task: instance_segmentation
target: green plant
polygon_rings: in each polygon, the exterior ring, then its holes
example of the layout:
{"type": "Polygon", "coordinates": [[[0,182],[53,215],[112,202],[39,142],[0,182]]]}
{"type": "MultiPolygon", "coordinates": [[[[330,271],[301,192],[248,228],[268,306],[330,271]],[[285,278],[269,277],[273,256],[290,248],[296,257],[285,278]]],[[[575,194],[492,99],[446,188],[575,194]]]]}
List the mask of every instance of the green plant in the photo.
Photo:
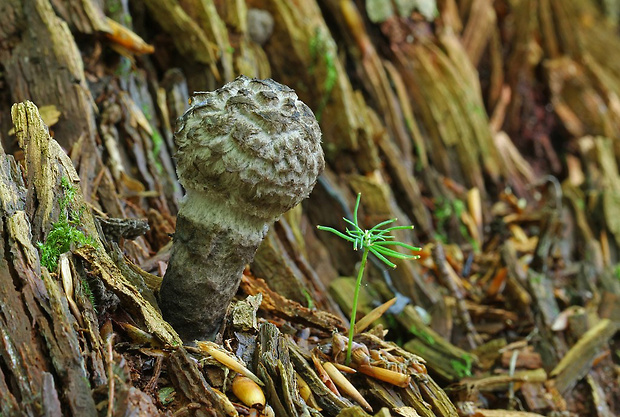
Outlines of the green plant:
{"type": "Polygon", "coordinates": [[[60,199],[59,204],[61,211],[61,219],[53,223],[50,231],[44,243],[38,242],[37,245],[40,251],[41,257],[41,265],[46,267],[50,271],[56,270],[60,255],[70,250],[73,245],[96,245],[95,240],[91,237],[85,235],[82,231],[77,228],[81,215],[81,210],[76,212],[67,209],[75,197],[78,190],[69,182],[68,178],[63,176],[61,179],[61,187],[63,191],[63,195],[60,199]]]}
{"type": "Polygon", "coordinates": [[[159,390],[158,394],[158,398],[162,405],[167,405],[174,401],[176,393],[175,389],[172,387],[163,387],[159,390]]]}
{"type": "Polygon", "coordinates": [[[306,298],[307,306],[308,309],[314,309],[314,302],[312,297],[308,290],[304,288],[302,288],[302,292],[305,298],[306,298]]]}
{"type": "Polygon", "coordinates": [[[84,294],[86,298],[88,298],[92,305],[95,312],[97,312],[96,300],[94,295],[90,287],[90,286],[86,280],[81,281],[83,293],[84,294]]]}
{"type": "Polygon", "coordinates": [[[388,266],[396,269],[396,265],[387,258],[390,257],[401,259],[416,259],[420,257],[416,255],[407,255],[390,248],[390,246],[397,246],[414,251],[418,251],[422,249],[395,240],[389,233],[395,230],[413,229],[413,226],[394,226],[384,229],[381,228],[396,221],[396,218],[384,221],[367,230],[360,228],[358,222],[358,211],[361,198],[361,192],[357,197],[354,213],[354,220],[343,218],[349,225],[353,226],[353,230],[345,229],[345,234],[331,227],[317,226],[318,230],[328,231],[347,241],[352,242],[354,250],[363,249],[363,254],[357,278],[350,321],[350,325],[346,358],[346,363],[349,364],[351,356],[352,343],[356,318],[358,300],[361,283],[367,260],[368,254],[372,253],[379,259],[388,266]]]}

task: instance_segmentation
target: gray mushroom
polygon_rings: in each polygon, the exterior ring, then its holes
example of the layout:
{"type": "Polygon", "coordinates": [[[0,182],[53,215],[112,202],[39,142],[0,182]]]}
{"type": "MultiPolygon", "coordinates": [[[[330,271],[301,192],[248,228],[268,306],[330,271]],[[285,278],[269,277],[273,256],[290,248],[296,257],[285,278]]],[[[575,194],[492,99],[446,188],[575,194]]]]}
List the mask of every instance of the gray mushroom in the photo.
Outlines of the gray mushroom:
{"type": "Polygon", "coordinates": [[[320,128],[311,110],[298,98],[293,90],[272,80],[256,80],[242,76],[213,92],[198,92],[192,97],[190,107],[180,119],[175,138],[178,149],[176,156],[179,180],[186,190],[186,195],[180,206],[170,261],[160,292],[160,305],[163,314],[185,341],[212,339],[220,328],[228,306],[238,287],[243,269],[253,258],[270,225],[283,213],[295,206],[310,194],[324,165],[320,128]]]}

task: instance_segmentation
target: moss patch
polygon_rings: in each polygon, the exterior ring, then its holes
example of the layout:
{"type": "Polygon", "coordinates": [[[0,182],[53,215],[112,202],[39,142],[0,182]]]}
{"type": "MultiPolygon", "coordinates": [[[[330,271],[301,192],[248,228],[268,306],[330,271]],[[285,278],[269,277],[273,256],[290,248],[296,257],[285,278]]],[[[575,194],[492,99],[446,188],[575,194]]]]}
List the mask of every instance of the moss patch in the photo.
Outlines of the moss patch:
{"type": "Polygon", "coordinates": [[[60,200],[61,216],[64,218],[52,224],[52,227],[44,243],[38,242],[36,246],[40,249],[41,265],[46,267],[50,271],[55,271],[58,265],[58,261],[61,254],[71,250],[72,247],[77,246],[89,245],[96,246],[96,241],[91,237],[87,236],[77,227],[79,223],[81,215],[81,211],[68,210],[68,208],[75,198],[77,191],[76,187],[70,183],[66,177],[62,177],[61,184],[63,195],[60,200]]]}

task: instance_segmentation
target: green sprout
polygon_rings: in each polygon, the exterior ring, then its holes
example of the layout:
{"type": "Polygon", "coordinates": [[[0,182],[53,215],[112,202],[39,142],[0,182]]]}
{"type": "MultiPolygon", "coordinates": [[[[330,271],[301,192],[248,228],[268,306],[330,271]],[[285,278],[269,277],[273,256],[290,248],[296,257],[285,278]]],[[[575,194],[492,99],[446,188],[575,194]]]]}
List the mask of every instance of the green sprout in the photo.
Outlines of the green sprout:
{"type": "Polygon", "coordinates": [[[396,218],[384,221],[367,230],[360,228],[358,224],[358,210],[362,193],[358,193],[357,199],[354,211],[354,221],[344,218],[342,219],[354,228],[352,230],[346,229],[345,234],[331,227],[317,226],[317,229],[330,232],[345,240],[353,243],[353,250],[358,250],[363,249],[363,254],[357,278],[350,321],[350,325],[346,358],[346,364],[350,364],[353,337],[356,318],[358,300],[361,283],[367,260],[368,254],[372,253],[380,260],[388,266],[396,269],[396,265],[387,258],[389,257],[406,260],[420,258],[416,255],[408,255],[399,252],[389,247],[399,246],[412,251],[420,251],[421,249],[395,240],[389,233],[395,230],[411,230],[414,226],[394,226],[383,229],[381,228],[395,222],[396,218]]]}

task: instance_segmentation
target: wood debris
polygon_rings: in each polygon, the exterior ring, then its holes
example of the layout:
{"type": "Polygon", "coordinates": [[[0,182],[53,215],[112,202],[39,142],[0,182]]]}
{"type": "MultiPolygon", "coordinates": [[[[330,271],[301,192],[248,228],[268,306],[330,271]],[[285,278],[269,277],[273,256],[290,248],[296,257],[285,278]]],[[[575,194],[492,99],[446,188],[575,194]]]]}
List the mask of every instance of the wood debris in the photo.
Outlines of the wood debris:
{"type": "Polygon", "coordinates": [[[217,1],[144,0],[143,5],[39,0],[7,3],[0,31],[0,98],[0,235],[0,415],[202,415],[367,416],[371,408],[376,416],[608,416],[620,414],[618,327],[620,320],[620,169],[620,71],[618,19],[611,2],[588,0],[455,1],[251,0],[217,1]],[[319,119],[327,167],[307,203],[283,215],[269,233],[243,277],[237,300],[262,293],[262,302],[247,309],[249,321],[232,313],[216,339],[217,351],[240,362],[264,385],[265,408],[244,404],[230,388],[237,374],[197,347],[183,344],[172,327],[160,318],[157,294],[168,263],[182,189],[176,177],[173,132],[192,92],[214,90],[239,75],[272,78],[293,88],[319,119]],[[397,240],[423,247],[421,259],[388,271],[372,261],[364,278],[358,319],[373,311],[356,331],[352,364],[345,368],[346,330],[359,254],[345,242],[314,232],[317,223],[339,229],[361,191],[365,198],[358,217],[363,227],[396,217],[399,224],[415,224],[415,231],[398,231],[397,240]],[[92,243],[72,242],[55,267],[42,265],[42,246],[57,222],[64,221],[92,243]],[[330,372],[342,383],[328,388],[330,372]],[[367,404],[345,385],[347,380],[367,404]]]}

